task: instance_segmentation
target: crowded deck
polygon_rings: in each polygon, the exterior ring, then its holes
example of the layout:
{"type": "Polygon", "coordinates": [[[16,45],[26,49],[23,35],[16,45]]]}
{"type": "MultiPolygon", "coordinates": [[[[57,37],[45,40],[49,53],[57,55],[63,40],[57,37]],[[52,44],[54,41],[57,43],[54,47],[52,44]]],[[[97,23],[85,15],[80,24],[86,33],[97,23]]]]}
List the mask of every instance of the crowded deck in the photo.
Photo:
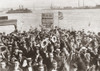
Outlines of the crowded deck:
{"type": "Polygon", "coordinates": [[[13,32],[9,34],[1,33],[1,37],[0,54],[0,71],[99,71],[100,69],[100,33],[96,34],[93,32],[89,31],[86,33],[85,34],[84,29],[79,31],[63,29],[56,27],[55,28],[48,31],[45,29],[37,30],[39,29],[30,29],[28,32],[24,31],[21,33],[20,31],[16,30],[13,32]]]}

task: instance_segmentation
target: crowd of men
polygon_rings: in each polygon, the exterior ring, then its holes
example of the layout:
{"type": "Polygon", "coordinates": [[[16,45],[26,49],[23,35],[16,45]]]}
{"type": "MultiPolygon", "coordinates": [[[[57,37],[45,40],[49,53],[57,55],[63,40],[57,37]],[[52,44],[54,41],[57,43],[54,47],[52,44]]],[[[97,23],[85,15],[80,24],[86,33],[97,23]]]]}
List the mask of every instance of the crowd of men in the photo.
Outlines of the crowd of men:
{"type": "Polygon", "coordinates": [[[18,31],[17,30],[9,34],[5,35],[5,33],[1,33],[0,51],[0,71],[100,71],[100,33],[96,34],[93,32],[87,31],[89,32],[85,33],[84,30],[77,31],[73,30],[72,31],[70,30],[63,29],[56,27],[55,28],[50,30],[51,31],[44,30],[46,29],[41,29],[41,31],[37,30],[38,29],[30,30],[27,32],[23,31],[25,32],[22,33],[18,31]]]}

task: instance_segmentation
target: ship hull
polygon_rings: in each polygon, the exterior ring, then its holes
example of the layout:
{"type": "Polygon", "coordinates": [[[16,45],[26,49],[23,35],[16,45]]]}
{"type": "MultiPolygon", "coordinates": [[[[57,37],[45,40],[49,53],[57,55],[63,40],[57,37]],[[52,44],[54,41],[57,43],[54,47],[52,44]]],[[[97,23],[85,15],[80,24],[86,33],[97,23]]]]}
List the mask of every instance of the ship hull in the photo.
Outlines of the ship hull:
{"type": "Polygon", "coordinates": [[[7,14],[16,13],[33,13],[31,12],[25,12],[21,11],[23,12],[6,12],[7,14]]]}
{"type": "Polygon", "coordinates": [[[7,12],[5,12],[9,14],[12,13],[32,13],[32,11],[31,10],[27,10],[21,9],[22,10],[19,9],[17,10],[10,10],[7,12]]]}

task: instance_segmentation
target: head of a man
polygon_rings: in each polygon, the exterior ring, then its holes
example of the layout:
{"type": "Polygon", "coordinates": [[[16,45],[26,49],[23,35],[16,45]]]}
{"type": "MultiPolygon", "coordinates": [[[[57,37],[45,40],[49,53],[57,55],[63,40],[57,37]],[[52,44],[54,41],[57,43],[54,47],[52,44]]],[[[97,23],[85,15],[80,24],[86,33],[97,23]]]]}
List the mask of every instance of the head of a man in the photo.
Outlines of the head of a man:
{"type": "Polygon", "coordinates": [[[29,68],[32,64],[32,58],[27,58],[28,62],[28,63],[29,68]]]}
{"type": "Polygon", "coordinates": [[[2,55],[0,53],[0,61],[2,61],[2,55]]]}
{"type": "Polygon", "coordinates": [[[43,65],[39,65],[38,67],[38,71],[44,71],[44,66],[43,65]]]}
{"type": "Polygon", "coordinates": [[[39,65],[43,65],[43,58],[40,56],[38,59],[38,63],[39,65]]]}
{"type": "Polygon", "coordinates": [[[15,59],[14,65],[15,67],[19,67],[20,63],[16,60],[15,59]]]}
{"type": "Polygon", "coordinates": [[[49,53],[49,58],[53,58],[54,57],[53,53],[49,53]]]}
{"type": "Polygon", "coordinates": [[[53,61],[54,56],[53,53],[50,53],[48,54],[50,61],[53,61]]]}
{"type": "Polygon", "coordinates": [[[57,61],[53,60],[52,63],[52,67],[55,69],[57,69],[57,61]]]}
{"type": "Polygon", "coordinates": [[[1,66],[2,68],[6,68],[6,62],[5,61],[1,61],[1,66]]]}

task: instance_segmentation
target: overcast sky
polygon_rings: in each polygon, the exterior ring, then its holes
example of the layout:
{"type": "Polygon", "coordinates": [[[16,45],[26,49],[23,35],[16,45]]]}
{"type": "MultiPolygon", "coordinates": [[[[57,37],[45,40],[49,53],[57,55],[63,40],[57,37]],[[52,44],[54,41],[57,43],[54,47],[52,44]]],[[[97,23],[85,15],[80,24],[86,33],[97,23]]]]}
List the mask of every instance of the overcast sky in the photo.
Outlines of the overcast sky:
{"type": "MultiPolygon", "coordinates": [[[[47,7],[45,8],[50,7],[51,3],[52,3],[53,6],[62,6],[60,7],[69,6],[78,6],[78,0],[0,0],[0,8],[10,8],[19,7],[19,5],[23,5],[25,7],[29,7],[33,8],[36,7],[34,8],[40,7],[38,8],[43,7],[47,7]]],[[[100,0],[84,0],[85,5],[91,6],[95,6],[96,4],[100,4],[100,0]]],[[[79,0],[81,7],[83,4],[83,0],[79,0]]]]}

